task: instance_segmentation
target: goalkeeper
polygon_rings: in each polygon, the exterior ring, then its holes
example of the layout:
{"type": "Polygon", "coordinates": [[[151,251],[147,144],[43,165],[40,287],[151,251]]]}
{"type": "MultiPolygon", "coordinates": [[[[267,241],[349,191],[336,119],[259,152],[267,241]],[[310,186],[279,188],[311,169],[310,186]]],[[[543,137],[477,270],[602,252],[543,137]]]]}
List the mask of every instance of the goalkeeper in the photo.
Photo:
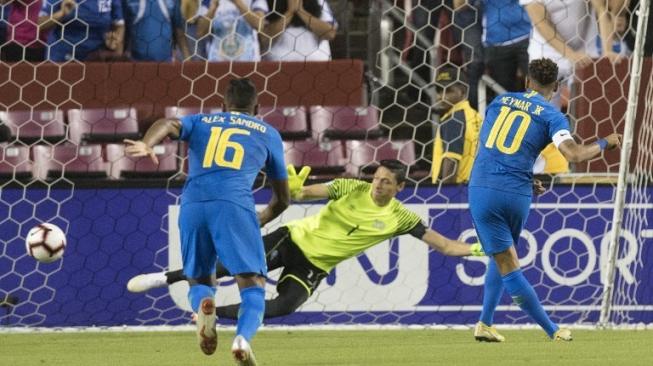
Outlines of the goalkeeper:
{"type": "MultiPolygon", "coordinates": [[[[329,199],[328,203],[315,215],[292,221],[263,237],[268,270],[284,267],[277,285],[278,296],[266,301],[264,318],[287,315],[293,312],[311,296],[321,282],[338,263],[358,255],[373,246],[395,236],[409,234],[423,241],[435,250],[450,256],[484,256],[479,244],[470,244],[449,239],[426,227],[419,216],[405,208],[394,196],[404,188],[407,166],[397,160],[383,160],[375,172],[372,183],[354,179],[336,179],[326,184],[302,185],[310,172],[310,167],[303,167],[298,175],[292,165],[288,166],[288,180],[292,198],[297,201],[329,199]]],[[[138,275],[131,279],[127,286],[130,292],[141,292],[185,280],[184,273],[180,270],[164,273],[154,273],[138,275]]],[[[239,304],[217,307],[216,316],[237,320],[239,304]]],[[[217,278],[231,275],[219,262],[217,268],[217,278]]]]}

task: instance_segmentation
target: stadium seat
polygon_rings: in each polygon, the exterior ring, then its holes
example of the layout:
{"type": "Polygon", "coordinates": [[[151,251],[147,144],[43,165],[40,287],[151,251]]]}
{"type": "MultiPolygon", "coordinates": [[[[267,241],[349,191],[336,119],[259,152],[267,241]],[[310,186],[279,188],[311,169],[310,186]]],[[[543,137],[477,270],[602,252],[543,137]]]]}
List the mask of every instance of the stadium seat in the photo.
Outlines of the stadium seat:
{"type": "Polygon", "coordinates": [[[38,141],[57,142],[64,140],[66,136],[66,130],[64,122],[64,116],[61,110],[22,110],[14,111],[0,112],[0,121],[4,122],[10,129],[12,136],[18,140],[27,144],[31,144],[38,141]]]}
{"type": "Polygon", "coordinates": [[[202,113],[217,113],[222,112],[222,107],[184,107],[170,106],[165,108],[164,114],[166,118],[181,118],[185,116],[190,115],[202,113]]]}
{"type": "Polygon", "coordinates": [[[373,174],[378,166],[378,162],[385,159],[396,159],[401,161],[410,167],[412,165],[416,163],[415,149],[413,141],[407,140],[392,141],[383,139],[377,140],[354,140],[346,141],[346,170],[349,175],[356,177],[373,174]]]}
{"type": "Polygon", "coordinates": [[[34,160],[34,176],[40,180],[50,180],[58,178],[63,175],[67,178],[106,178],[108,167],[102,156],[102,145],[96,144],[82,145],[64,144],[62,145],[36,145],[32,147],[32,153],[34,160]]]}
{"type": "Polygon", "coordinates": [[[313,138],[318,139],[369,139],[381,137],[383,134],[380,129],[377,110],[373,107],[358,107],[340,106],[336,107],[316,106],[311,106],[310,113],[311,129],[313,133],[313,138]]]}
{"type": "Polygon", "coordinates": [[[111,177],[117,179],[124,178],[128,179],[133,178],[146,178],[150,177],[157,178],[167,178],[177,174],[179,170],[177,153],[178,153],[178,142],[165,142],[155,146],[153,149],[159,160],[159,164],[154,164],[149,157],[135,158],[124,156],[124,144],[110,144],[106,145],[106,150],[107,162],[110,166],[109,170],[111,177]]]}
{"type": "Polygon", "coordinates": [[[21,145],[16,145],[0,144],[0,179],[5,180],[14,178],[17,179],[30,178],[32,175],[32,163],[29,154],[30,152],[29,147],[21,145]]]}
{"type": "Polygon", "coordinates": [[[275,108],[271,107],[261,107],[259,111],[259,118],[270,124],[278,130],[284,140],[301,139],[305,139],[310,137],[308,126],[306,110],[304,107],[290,107],[279,107],[275,108]]]}
{"type": "Polygon", "coordinates": [[[288,164],[292,164],[299,168],[303,166],[310,166],[312,169],[311,176],[335,175],[344,173],[345,169],[343,164],[344,158],[343,144],[339,141],[327,141],[319,142],[315,140],[305,140],[303,141],[290,141],[284,142],[284,151],[285,159],[288,164]]]}
{"type": "Polygon", "coordinates": [[[140,136],[136,110],[135,108],[109,108],[105,109],[72,109],[67,111],[70,136],[71,141],[78,144],[84,142],[94,143],[101,142],[118,142],[125,138],[132,139],[138,139],[140,136]]]}

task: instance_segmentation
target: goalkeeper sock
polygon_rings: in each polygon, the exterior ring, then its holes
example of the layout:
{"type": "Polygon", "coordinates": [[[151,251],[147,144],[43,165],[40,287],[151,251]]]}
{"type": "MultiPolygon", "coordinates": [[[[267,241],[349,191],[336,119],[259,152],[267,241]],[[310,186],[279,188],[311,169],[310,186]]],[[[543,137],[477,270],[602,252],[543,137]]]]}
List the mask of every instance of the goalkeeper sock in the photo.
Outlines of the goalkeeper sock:
{"type": "Polygon", "coordinates": [[[520,268],[503,276],[503,284],[515,303],[544,329],[550,338],[559,328],[553,323],[544,310],[534,290],[523,274],[520,268]]]}
{"type": "Polygon", "coordinates": [[[207,297],[215,297],[216,290],[206,285],[197,284],[191,286],[188,293],[188,298],[192,308],[193,312],[197,313],[198,312],[201,300],[207,297]]]}
{"type": "Polygon", "coordinates": [[[243,289],[240,293],[242,302],[240,306],[237,326],[236,335],[242,335],[249,343],[262,323],[265,307],[265,300],[264,298],[265,292],[263,288],[257,286],[253,286],[243,289]]]}
{"type": "Polygon", "coordinates": [[[496,308],[501,299],[503,293],[504,287],[502,279],[495,262],[492,258],[489,262],[485,276],[483,299],[483,307],[479,320],[490,327],[493,323],[493,319],[496,308]]]}
{"type": "Polygon", "coordinates": [[[183,270],[178,270],[174,271],[170,271],[165,273],[166,277],[166,281],[168,284],[172,284],[181,281],[187,280],[186,276],[183,274],[183,270]]]}

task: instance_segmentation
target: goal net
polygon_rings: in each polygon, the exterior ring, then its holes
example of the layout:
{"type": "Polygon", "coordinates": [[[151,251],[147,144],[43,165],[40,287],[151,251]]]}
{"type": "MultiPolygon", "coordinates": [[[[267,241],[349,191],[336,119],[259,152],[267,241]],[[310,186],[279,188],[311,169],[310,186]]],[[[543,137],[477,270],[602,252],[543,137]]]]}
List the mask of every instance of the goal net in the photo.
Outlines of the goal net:
{"type": "MultiPolygon", "coordinates": [[[[136,274],[181,268],[178,226],[179,198],[187,173],[187,145],[169,139],[154,148],[161,164],[124,157],[123,138],[139,138],[157,118],[219,112],[229,79],[249,76],[259,88],[260,117],[281,130],[287,163],[313,167],[308,185],[345,177],[370,179],[380,159],[398,159],[410,166],[407,187],[396,197],[440,234],[472,243],[476,241],[463,171],[465,157],[473,157],[475,140],[472,108],[482,114],[496,94],[524,88],[524,60],[551,56],[560,66],[560,90],[551,101],[567,115],[576,141],[587,144],[629,125],[633,132],[632,154],[622,157],[619,151],[608,151],[586,164],[569,164],[553,149],[546,150],[536,164],[536,177],[544,182],[547,192],[534,200],[517,249],[524,272],[555,322],[570,324],[598,324],[603,306],[608,322],[623,326],[653,323],[652,267],[653,77],[650,51],[635,51],[633,40],[638,33],[634,5],[620,9],[595,9],[587,2],[497,1],[493,9],[479,1],[370,0],[353,2],[328,0],[337,32],[330,42],[331,61],[324,61],[323,43],[316,51],[299,50],[311,61],[278,61],[289,54],[275,49],[277,59],[264,59],[272,53],[262,41],[260,62],[213,62],[210,49],[215,30],[198,37],[196,20],[184,26],[193,59],[184,61],[178,53],[170,63],[110,62],[3,62],[0,66],[0,123],[10,130],[0,142],[0,329],[19,327],[182,325],[191,323],[185,282],[139,294],[128,293],[125,283],[136,274]],[[68,243],[62,260],[47,264],[35,261],[25,250],[25,236],[33,226],[45,222],[55,223],[66,232],[68,243]],[[624,213],[614,260],[608,257],[614,210],[624,213]],[[628,96],[635,58],[642,64],[639,93],[628,96]],[[602,46],[599,19],[615,26],[613,44],[602,46]],[[547,38],[543,22],[556,28],[561,42],[547,38]],[[631,163],[620,186],[619,169],[627,159],[631,163]],[[564,58],[556,48],[561,44],[577,53],[564,58]],[[506,24],[496,18],[498,12],[517,17],[506,24]],[[458,172],[451,173],[445,159],[458,160],[458,172]],[[634,103],[631,122],[626,122],[628,103],[634,103]],[[602,57],[609,51],[620,55],[619,61],[602,57]],[[449,104],[440,102],[442,94],[454,94],[449,104]],[[614,284],[609,299],[604,296],[607,282],[614,284]],[[624,203],[617,202],[619,188],[624,190],[624,203]],[[454,99],[462,84],[463,100],[454,99]]],[[[452,258],[433,251],[416,238],[406,235],[386,241],[338,265],[297,313],[265,321],[270,325],[343,324],[451,326],[475,324],[481,311],[484,275],[488,261],[486,257],[452,258]]],[[[532,321],[505,294],[494,317],[497,324],[525,325],[532,321]]],[[[325,203],[295,204],[261,232],[268,233],[287,222],[317,213],[325,203]]],[[[240,301],[234,280],[225,277],[218,286],[218,305],[240,301]]],[[[270,192],[262,173],[254,186],[256,205],[266,205],[270,192]]],[[[284,36],[284,42],[299,41],[308,30],[299,24],[284,36]]],[[[267,285],[267,298],[276,296],[275,285],[280,271],[273,271],[267,285]]],[[[282,12],[275,1],[267,1],[271,14],[282,12]]],[[[7,15],[1,23],[8,30],[12,24],[7,15]]]]}

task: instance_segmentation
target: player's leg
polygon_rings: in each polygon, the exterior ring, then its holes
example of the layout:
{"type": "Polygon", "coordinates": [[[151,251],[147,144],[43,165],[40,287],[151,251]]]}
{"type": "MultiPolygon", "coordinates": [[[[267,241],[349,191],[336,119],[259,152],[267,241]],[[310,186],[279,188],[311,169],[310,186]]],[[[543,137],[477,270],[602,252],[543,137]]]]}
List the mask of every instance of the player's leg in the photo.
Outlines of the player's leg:
{"type": "MultiPolygon", "coordinates": [[[[524,275],[520,267],[517,254],[514,245],[506,250],[493,253],[493,258],[497,264],[497,268],[502,277],[503,284],[515,303],[544,329],[548,336],[555,339],[558,326],[554,324],[544,310],[535,291],[524,275]]],[[[530,207],[530,197],[523,198],[516,195],[512,195],[506,194],[504,210],[504,215],[510,227],[513,242],[517,244],[530,207]]]]}
{"type": "Polygon", "coordinates": [[[212,239],[212,235],[206,219],[205,205],[201,203],[187,203],[180,208],[179,222],[183,268],[183,273],[189,280],[188,298],[193,311],[198,314],[196,325],[198,342],[203,353],[209,355],[214,353],[217,347],[217,333],[215,327],[215,280],[213,276],[216,258],[216,252],[212,239]]]}
{"type": "MultiPolygon", "coordinates": [[[[510,232],[495,204],[487,199],[494,191],[478,187],[469,187],[469,193],[470,211],[478,239],[486,252],[491,253],[497,250],[502,250],[511,245],[510,232]],[[504,236],[504,243],[496,242],[495,237],[504,236]]],[[[493,327],[495,310],[503,293],[504,285],[494,262],[490,259],[485,277],[483,297],[483,307],[479,320],[474,329],[475,340],[490,342],[502,342],[506,339],[493,327]]]]}
{"type": "MultiPolygon", "coordinates": [[[[131,278],[128,282],[127,287],[130,292],[137,293],[148,291],[152,289],[165,287],[178,282],[187,281],[182,269],[170,271],[140,274],[131,278]]],[[[278,250],[279,245],[290,236],[286,227],[282,227],[263,237],[266,255],[266,259],[269,271],[284,266],[278,250]]],[[[219,260],[216,264],[216,278],[222,278],[231,275],[224,265],[219,260]]],[[[228,315],[224,317],[232,319],[228,315]]]]}
{"type": "Polygon", "coordinates": [[[213,218],[214,222],[224,223],[219,230],[214,231],[213,242],[217,244],[215,248],[222,263],[229,273],[233,273],[240,290],[241,302],[238,317],[236,335],[232,348],[232,353],[237,362],[242,365],[255,365],[255,360],[250,343],[256,332],[261,325],[265,307],[264,288],[267,269],[263,241],[260,235],[259,223],[255,211],[246,209],[238,205],[225,202],[221,202],[218,212],[217,217],[213,218]]]}

